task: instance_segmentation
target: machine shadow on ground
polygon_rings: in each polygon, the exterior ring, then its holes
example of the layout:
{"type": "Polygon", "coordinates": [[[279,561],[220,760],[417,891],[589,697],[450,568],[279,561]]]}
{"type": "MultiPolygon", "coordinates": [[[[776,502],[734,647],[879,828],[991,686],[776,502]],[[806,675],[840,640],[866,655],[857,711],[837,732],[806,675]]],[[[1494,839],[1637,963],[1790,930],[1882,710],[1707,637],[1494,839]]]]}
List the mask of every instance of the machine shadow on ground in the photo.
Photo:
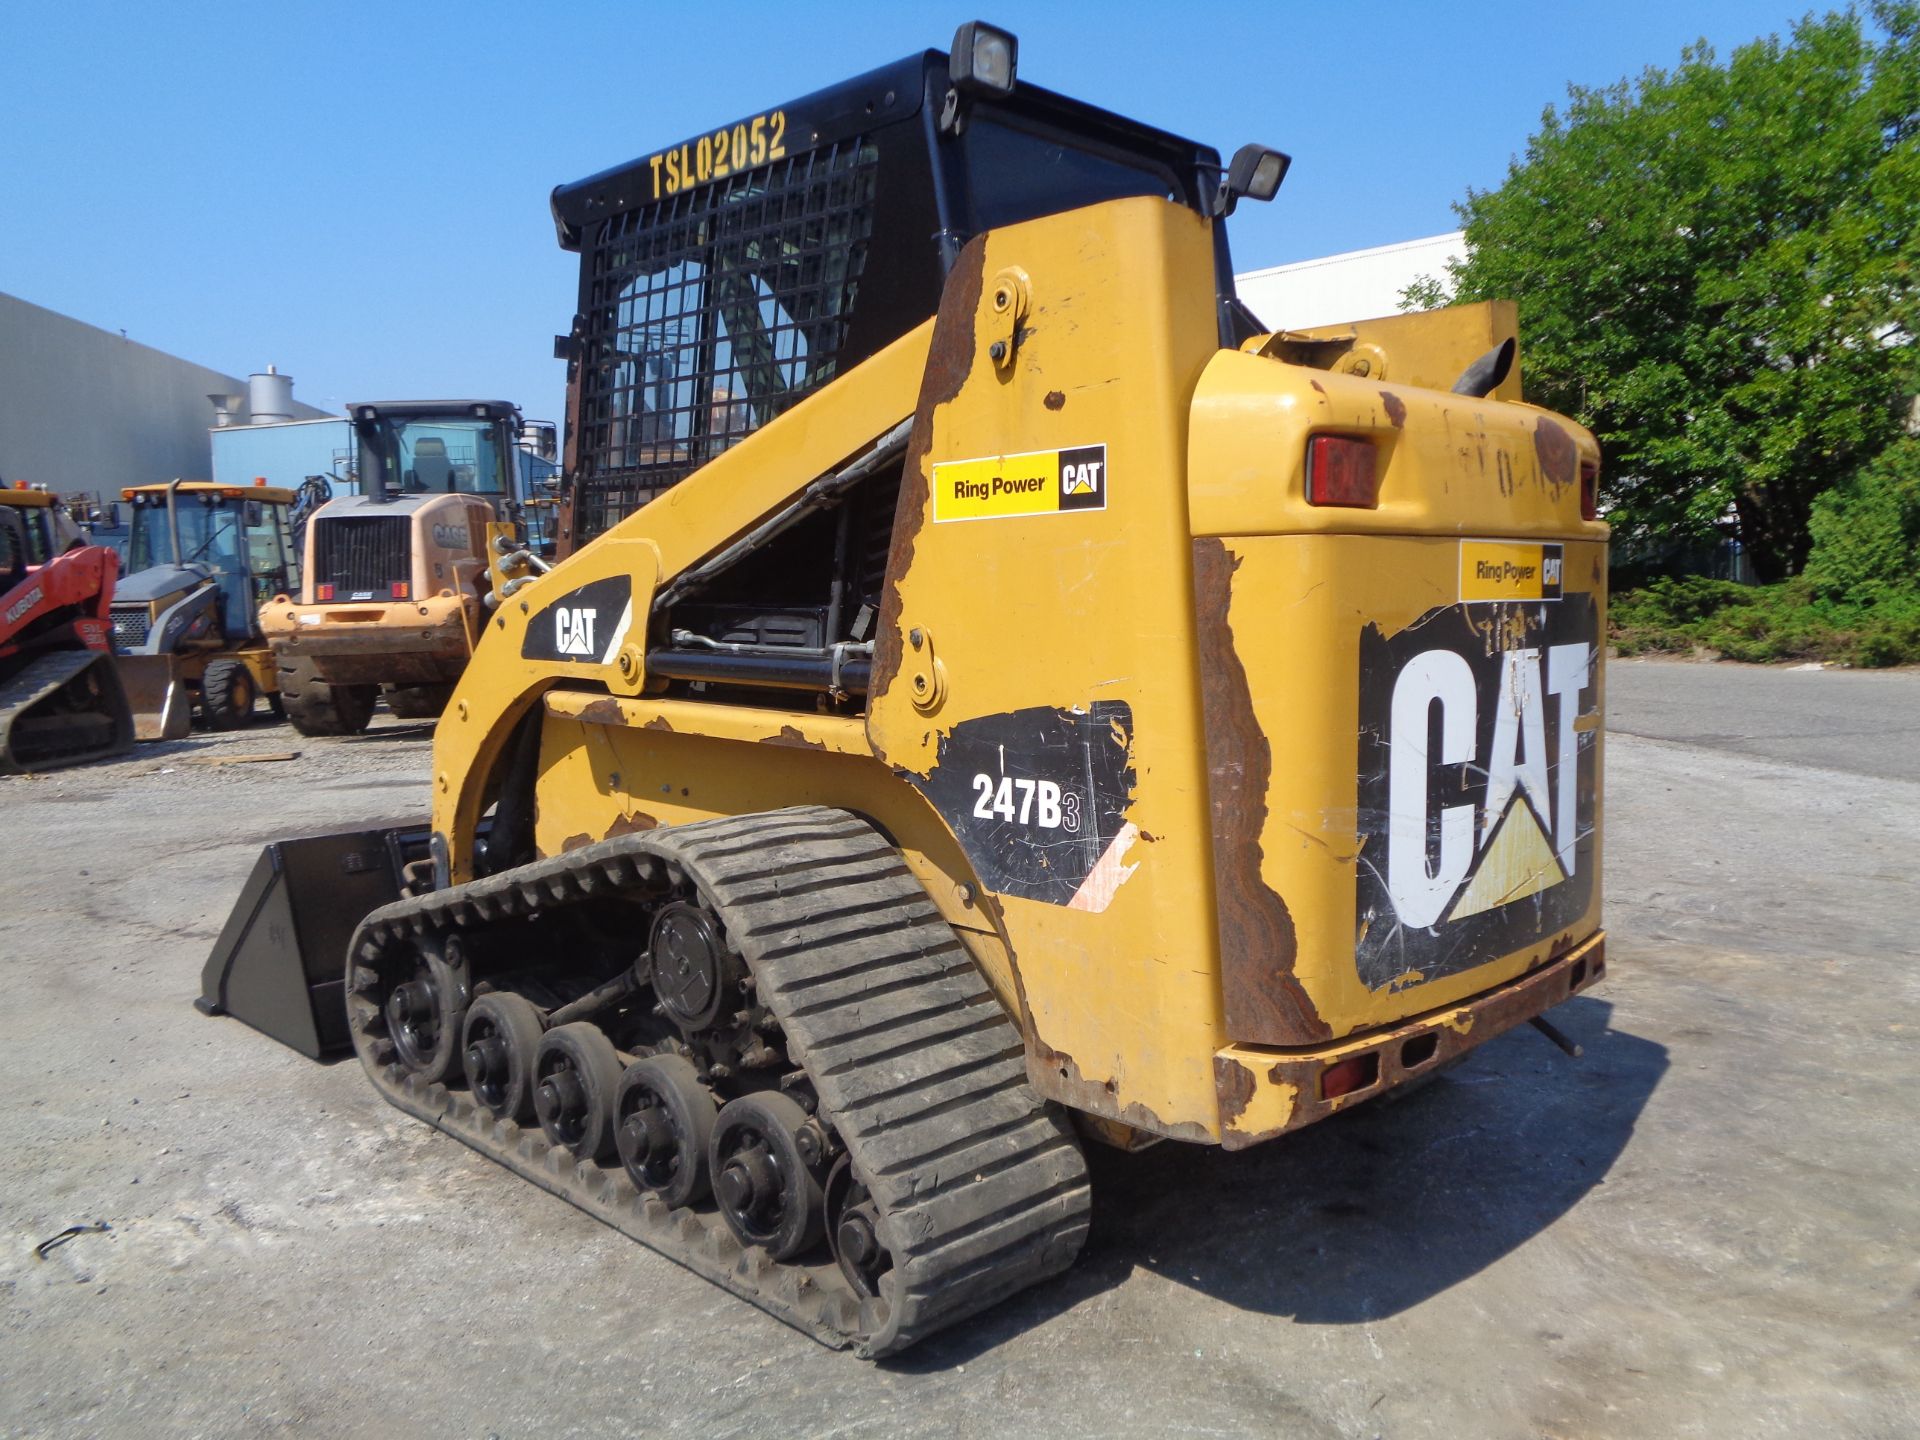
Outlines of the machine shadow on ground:
{"type": "Polygon", "coordinates": [[[1169,1142],[1132,1156],[1090,1146],[1095,1202],[1091,1239],[1076,1269],[916,1348],[895,1365],[911,1372],[942,1370],[967,1360],[1124,1281],[1138,1267],[1244,1310],[1315,1324],[1369,1323],[1414,1307],[1486,1268],[1551,1225],[1605,1179],[1669,1065],[1666,1046],[1610,1027],[1611,1004],[1581,996],[1554,1010],[1552,1020],[1585,1050],[1571,1061],[1528,1026],[1504,1035],[1405,1100],[1363,1105],[1285,1139],[1238,1154],[1169,1142]]]}
{"type": "Polygon", "coordinates": [[[396,742],[431,741],[437,722],[433,720],[402,722],[371,728],[356,735],[327,737],[323,744],[362,745],[396,742]]]}

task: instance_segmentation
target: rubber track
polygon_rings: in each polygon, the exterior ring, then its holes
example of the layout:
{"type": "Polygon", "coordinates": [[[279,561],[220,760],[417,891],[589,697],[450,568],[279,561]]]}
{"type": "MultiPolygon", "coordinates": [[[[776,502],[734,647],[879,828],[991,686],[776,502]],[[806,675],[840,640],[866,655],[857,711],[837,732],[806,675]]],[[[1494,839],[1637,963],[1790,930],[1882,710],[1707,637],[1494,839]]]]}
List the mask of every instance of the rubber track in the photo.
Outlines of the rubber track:
{"type": "Polygon", "coordinates": [[[777,1265],[756,1247],[743,1249],[711,1207],[673,1209],[637,1193],[622,1169],[580,1162],[537,1130],[492,1119],[459,1089],[422,1084],[391,1061],[391,1045],[366,1027],[379,1014],[349,973],[349,1007],[356,1047],[375,1086],[392,1102],[650,1247],[823,1342],[871,1357],[893,1353],[1071,1265],[1086,1236],[1090,1192],[1084,1158],[1068,1124],[1027,1085],[1022,1037],[896,850],[867,823],[842,811],[808,807],[664,828],[609,840],[472,883],[383,907],[364,920],[348,952],[360,964],[422,932],[471,928],[667,878],[692,880],[756,976],[759,999],[780,1019],[791,1058],[805,1069],[877,1206],[894,1262],[877,1301],[855,1295],[829,1258],[808,1265],[777,1265]]]}

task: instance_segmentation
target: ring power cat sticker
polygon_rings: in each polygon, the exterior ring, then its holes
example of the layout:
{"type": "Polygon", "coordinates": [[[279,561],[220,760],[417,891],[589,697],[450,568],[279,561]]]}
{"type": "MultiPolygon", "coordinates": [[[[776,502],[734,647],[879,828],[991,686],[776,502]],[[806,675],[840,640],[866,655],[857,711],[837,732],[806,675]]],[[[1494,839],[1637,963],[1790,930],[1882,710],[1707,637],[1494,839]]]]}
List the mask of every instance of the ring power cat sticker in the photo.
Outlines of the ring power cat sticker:
{"type": "Polygon", "coordinates": [[[1068,449],[937,463],[933,467],[933,518],[936,522],[1042,515],[1107,508],[1107,447],[1103,444],[1068,449]]]}
{"type": "Polygon", "coordinates": [[[1462,540],[1460,550],[1460,598],[1462,602],[1560,600],[1562,592],[1563,546],[1556,544],[1477,540],[1462,540]]]}
{"type": "Polygon", "coordinates": [[[631,578],[626,576],[614,576],[588,584],[566,593],[529,617],[522,647],[522,658],[575,661],[606,666],[612,663],[626,637],[632,621],[631,578]]]}
{"type": "Polygon", "coordinates": [[[1541,942],[1577,922],[1589,907],[1595,870],[1594,797],[1597,792],[1598,638],[1593,597],[1579,592],[1557,603],[1463,604],[1436,609],[1390,638],[1371,625],[1361,635],[1359,783],[1360,850],[1356,879],[1356,966],[1370,989],[1456,974],[1541,942]]]}

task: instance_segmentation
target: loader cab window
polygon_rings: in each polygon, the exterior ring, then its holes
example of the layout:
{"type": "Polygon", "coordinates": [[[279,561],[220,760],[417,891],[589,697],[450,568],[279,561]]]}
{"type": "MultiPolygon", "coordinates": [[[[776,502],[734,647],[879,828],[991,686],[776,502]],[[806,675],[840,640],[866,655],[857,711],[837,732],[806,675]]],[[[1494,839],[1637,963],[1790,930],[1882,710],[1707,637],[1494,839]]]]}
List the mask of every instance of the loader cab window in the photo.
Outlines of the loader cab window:
{"type": "Polygon", "coordinates": [[[506,442],[501,422],[480,418],[382,416],[355,423],[360,449],[360,472],[370,490],[402,495],[450,493],[497,495],[507,493],[511,445],[506,442]]]}
{"type": "Polygon", "coordinates": [[[256,607],[281,591],[297,588],[297,582],[291,581],[287,539],[287,506],[245,501],[247,547],[256,607]]]}
{"type": "Polygon", "coordinates": [[[1184,187],[1172,171],[1144,156],[1105,148],[1093,141],[1039,125],[1018,127],[982,108],[973,113],[962,139],[966,161],[974,233],[1104,201],[1140,196],[1179,198],[1184,187]]]}
{"type": "Polygon", "coordinates": [[[246,501],[226,499],[213,494],[188,492],[175,497],[181,553],[175,556],[164,495],[137,497],[129,542],[129,571],[135,573],[159,565],[201,565],[215,571],[222,598],[222,621],[228,635],[241,636],[252,633],[254,604],[245,520],[246,501]]]}
{"type": "Polygon", "coordinates": [[[21,508],[7,507],[20,527],[20,537],[25,565],[37,567],[46,563],[54,554],[51,528],[48,518],[48,511],[45,507],[21,508]]]}
{"type": "Polygon", "coordinates": [[[8,508],[0,509],[0,588],[8,588],[24,577],[28,561],[24,531],[17,516],[8,508]]]}

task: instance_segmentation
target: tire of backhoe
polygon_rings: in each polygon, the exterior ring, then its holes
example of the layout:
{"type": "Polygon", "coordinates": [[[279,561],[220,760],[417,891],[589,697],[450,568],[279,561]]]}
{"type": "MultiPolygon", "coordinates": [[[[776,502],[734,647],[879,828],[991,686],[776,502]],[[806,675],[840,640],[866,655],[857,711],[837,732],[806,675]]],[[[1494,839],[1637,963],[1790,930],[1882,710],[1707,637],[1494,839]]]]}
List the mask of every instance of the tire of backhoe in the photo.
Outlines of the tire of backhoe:
{"type": "Polygon", "coordinates": [[[334,686],[320,680],[310,661],[294,660],[277,664],[280,692],[287,715],[299,733],[309,736],[344,736],[362,733],[369,724],[379,692],[377,686],[334,686]]]}
{"type": "Polygon", "coordinates": [[[383,696],[392,714],[397,718],[411,720],[436,719],[442,714],[451,697],[453,688],[451,684],[436,685],[390,686],[384,688],[383,696]]]}
{"type": "Polygon", "coordinates": [[[211,662],[204,673],[200,687],[202,716],[208,728],[217,731],[237,729],[251,723],[258,696],[258,685],[245,664],[237,660],[224,659],[211,662]]]}

